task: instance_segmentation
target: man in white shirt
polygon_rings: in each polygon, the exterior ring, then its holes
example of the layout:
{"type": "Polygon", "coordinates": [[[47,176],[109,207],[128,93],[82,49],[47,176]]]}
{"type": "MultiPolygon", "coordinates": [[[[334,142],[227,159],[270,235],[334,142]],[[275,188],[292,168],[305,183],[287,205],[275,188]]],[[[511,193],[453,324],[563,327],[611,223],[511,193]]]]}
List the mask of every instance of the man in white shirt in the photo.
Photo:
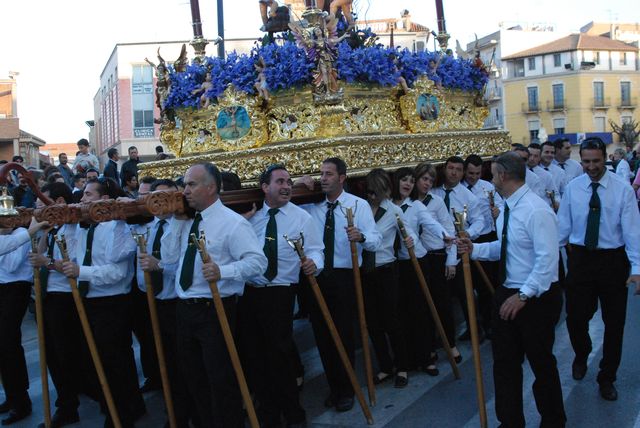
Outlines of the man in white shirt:
{"type": "Polygon", "coordinates": [[[566,177],[566,182],[568,183],[576,177],[582,175],[584,171],[581,164],[575,160],[571,159],[571,144],[569,140],[565,138],[559,138],[554,141],[555,151],[555,158],[553,162],[555,164],[565,171],[566,177]]]}
{"type": "Polygon", "coordinates": [[[94,154],[90,153],[90,148],[89,143],[85,138],[78,140],[77,145],[79,153],[77,154],[72,168],[75,173],[85,173],[92,168],[97,170],[99,167],[99,160],[94,154]]]}
{"type": "Polygon", "coordinates": [[[613,158],[615,166],[615,171],[616,175],[620,176],[623,180],[627,182],[631,182],[634,177],[631,171],[630,165],[626,159],[626,155],[625,150],[621,148],[617,148],[613,154],[613,158]]]}
{"type": "MultiPolygon", "coordinates": [[[[526,167],[526,173],[525,184],[537,195],[544,200],[548,200],[546,193],[545,185],[540,177],[530,169],[526,167]]],[[[517,143],[514,147],[513,151],[526,161],[524,162],[527,163],[529,158],[529,152],[528,148],[523,146],[517,143]]]]}
{"type": "Polygon", "coordinates": [[[552,142],[548,141],[541,145],[540,165],[544,170],[549,172],[552,176],[561,197],[564,192],[564,189],[567,183],[565,171],[552,161],[555,159],[555,146],[552,142]]]}
{"type": "Polygon", "coordinates": [[[319,231],[308,213],[290,202],[292,183],[289,173],[283,165],[275,164],[266,169],[260,177],[260,185],[265,195],[264,204],[249,220],[260,242],[264,243],[263,250],[268,262],[266,270],[250,279],[245,287],[245,291],[238,304],[238,333],[241,356],[249,373],[250,387],[260,404],[258,416],[262,426],[279,426],[282,415],[288,426],[302,426],[306,419],[305,412],[300,404],[298,387],[292,368],[294,364],[291,357],[293,326],[293,313],[294,293],[290,285],[298,283],[301,268],[305,275],[316,275],[323,266],[323,246],[319,231]],[[303,233],[306,259],[302,264],[298,255],[289,245],[284,236],[296,239],[303,233]]]}
{"type": "Polygon", "coordinates": [[[552,174],[541,166],[540,166],[542,146],[537,143],[531,143],[528,147],[529,156],[527,162],[527,168],[541,179],[544,187],[545,196],[544,201],[545,199],[556,212],[559,205],[560,199],[560,194],[559,189],[555,183],[552,174]]]}
{"type": "MultiPolygon", "coordinates": [[[[344,191],[347,169],[345,162],[338,158],[328,158],[322,163],[320,180],[322,189],[326,196],[324,201],[304,207],[311,215],[317,228],[323,230],[324,252],[325,258],[323,271],[318,278],[318,282],[346,351],[353,366],[355,362],[355,316],[357,314],[353,277],[350,242],[357,242],[358,264],[362,263],[361,250],[376,251],[383,239],[376,228],[372,213],[366,201],[344,191]],[[346,208],[351,208],[354,215],[354,227],[347,227],[346,208]]],[[[316,302],[312,300],[310,307],[310,318],[330,389],[330,395],[325,401],[325,407],[335,407],[337,411],[349,411],[354,405],[354,392],[340,359],[327,327],[316,302]]]]}
{"type": "Polygon", "coordinates": [[[28,229],[20,228],[16,229],[16,233],[9,235],[0,235],[0,255],[2,255],[11,252],[25,243],[29,241],[31,237],[35,236],[37,232],[44,228],[49,226],[48,222],[39,222],[33,217],[28,229]]]}
{"type": "Polygon", "coordinates": [[[244,427],[241,396],[212,299],[209,282],[216,282],[230,326],[235,326],[237,296],[243,294],[245,282],[266,270],[267,260],[251,225],[242,217],[223,205],[219,197],[221,178],[218,168],[210,163],[198,163],[188,168],[184,180],[184,195],[190,207],[197,211],[194,219],[171,218],[168,231],[163,235],[161,243],[162,264],[177,263],[175,289],[179,299],[176,310],[179,366],[188,386],[194,410],[197,414],[197,425],[203,427],[219,426],[230,427],[244,427]],[[203,231],[205,235],[206,249],[212,259],[204,265],[195,246],[190,243],[190,234],[200,236],[203,231]]]}
{"type": "Polygon", "coordinates": [[[497,157],[492,166],[493,181],[504,200],[504,209],[497,220],[498,240],[488,243],[473,244],[469,239],[459,239],[458,246],[459,251],[470,252],[473,259],[482,260],[500,260],[499,285],[494,295],[493,332],[493,367],[496,415],[502,426],[525,427],[522,392],[522,364],[525,355],[536,378],[533,389],[537,407],[541,415],[541,426],[563,427],[566,421],[560,381],[553,349],[555,337],[555,327],[560,315],[562,304],[562,295],[559,287],[550,285],[556,280],[558,259],[556,218],[550,207],[529,189],[525,182],[525,163],[517,154],[510,152],[497,157]]]}
{"type": "Polygon", "coordinates": [[[603,353],[597,378],[601,396],[606,400],[617,400],[617,392],[613,384],[620,363],[628,294],[626,286],[636,284],[636,294],[640,289],[640,216],[632,188],[626,181],[605,169],[606,147],[600,138],[589,138],[581,143],[580,154],[585,173],[568,184],[558,214],[561,245],[570,243],[572,250],[569,255],[566,298],[567,326],[575,355],[571,373],[576,380],[584,379],[587,369],[587,360],[593,346],[589,334],[589,323],[600,303],[605,327],[603,353]]]}

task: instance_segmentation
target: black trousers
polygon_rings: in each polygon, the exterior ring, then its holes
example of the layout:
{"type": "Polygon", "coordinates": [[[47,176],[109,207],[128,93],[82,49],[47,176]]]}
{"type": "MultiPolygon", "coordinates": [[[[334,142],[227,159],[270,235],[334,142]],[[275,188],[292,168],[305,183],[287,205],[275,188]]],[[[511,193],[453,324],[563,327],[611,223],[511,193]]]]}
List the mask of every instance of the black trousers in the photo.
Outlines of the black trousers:
{"type": "Polygon", "coordinates": [[[172,400],[176,417],[176,421],[179,428],[188,428],[191,413],[188,407],[192,401],[189,397],[186,380],[180,373],[178,362],[178,351],[176,321],[176,309],[178,299],[164,300],[160,300],[156,299],[156,304],[164,353],[167,372],[171,389],[172,400]]]}
{"type": "MultiPolygon", "coordinates": [[[[491,327],[493,300],[493,296],[485,283],[475,262],[471,261],[471,268],[473,285],[477,295],[479,320],[482,326],[485,330],[491,327]]],[[[495,261],[480,261],[480,265],[486,274],[494,288],[503,284],[497,284],[498,280],[498,276],[499,262],[495,261]]],[[[493,231],[487,234],[479,236],[474,242],[481,243],[491,242],[497,240],[496,232],[493,231]]],[[[465,316],[468,317],[468,313],[465,312],[465,316]]]]}
{"type": "MultiPolygon", "coordinates": [[[[179,367],[186,381],[190,396],[195,402],[194,410],[198,416],[196,425],[202,428],[237,428],[244,427],[244,420],[242,412],[242,401],[235,375],[213,303],[210,299],[200,299],[196,302],[180,299],[177,304],[176,312],[179,367]]],[[[235,326],[236,314],[236,296],[222,298],[226,315],[233,330],[235,326]]]]}
{"type": "MultiPolygon", "coordinates": [[[[357,311],[353,281],[353,273],[351,269],[333,269],[332,273],[319,275],[318,280],[320,288],[352,366],[355,370],[355,322],[357,311]]],[[[337,350],[315,298],[309,301],[310,318],[317,346],[333,398],[352,397],[354,392],[340,359],[337,350]]]]}
{"type": "Polygon", "coordinates": [[[83,392],[84,384],[83,372],[90,361],[86,361],[83,354],[86,343],[81,327],[75,304],[71,293],[61,292],[48,292],[44,300],[43,313],[47,363],[52,380],[57,392],[56,406],[62,414],[76,412],[79,405],[78,395],[83,392]]]}
{"type": "Polygon", "coordinates": [[[625,284],[629,274],[629,263],[624,248],[609,250],[601,250],[589,251],[581,246],[572,245],[572,249],[568,255],[568,269],[566,297],[567,326],[573,348],[578,362],[586,363],[588,356],[592,349],[592,343],[589,334],[589,322],[595,313],[599,302],[602,310],[602,317],[605,327],[603,347],[603,356],[600,362],[600,371],[597,378],[599,382],[603,381],[614,382],[621,358],[628,292],[625,284]]]}
{"type": "MultiPolygon", "coordinates": [[[[132,346],[131,326],[131,300],[129,295],[117,295],[115,296],[88,298],[84,301],[89,322],[117,411],[123,427],[133,427],[133,420],[135,415],[144,412],[145,404],[139,391],[137,373],[132,346]]],[[[107,418],[105,426],[111,426],[111,419],[107,411],[107,418]]],[[[96,391],[101,398],[99,386],[94,386],[96,391]]],[[[107,409],[103,398],[101,404],[104,410],[107,409]]],[[[93,378],[97,381],[97,375],[93,378]]]]}
{"type": "Polygon", "coordinates": [[[137,285],[135,277],[131,292],[133,305],[132,316],[132,329],[140,346],[140,362],[145,379],[154,383],[161,384],[160,376],[156,350],[154,342],[146,293],[140,290],[137,285]]]}
{"type": "Polygon", "coordinates": [[[363,275],[363,292],[368,332],[375,351],[380,371],[389,374],[393,372],[394,362],[398,371],[408,371],[406,338],[400,324],[398,309],[398,293],[399,275],[397,261],[375,268],[373,272],[363,275]],[[390,354],[390,348],[393,352],[394,360],[390,354]]]}
{"type": "MultiPolygon", "coordinates": [[[[441,321],[447,338],[451,347],[456,346],[455,326],[452,309],[450,292],[447,283],[445,272],[447,255],[444,250],[440,251],[429,252],[426,257],[430,269],[425,274],[428,286],[441,321]]],[[[429,336],[427,345],[430,352],[435,352],[435,336],[436,330],[434,321],[431,317],[428,327],[432,333],[429,336]]]]}
{"type": "Polygon", "coordinates": [[[31,404],[28,394],[29,383],[24,350],[22,343],[21,326],[29,301],[31,283],[23,281],[0,284],[0,371],[4,390],[7,402],[11,404],[12,408],[29,408],[31,404]]]}
{"type": "MultiPolygon", "coordinates": [[[[425,367],[431,363],[430,353],[433,347],[433,332],[431,316],[426,300],[418,281],[412,262],[408,260],[399,260],[400,275],[399,294],[399,314],[400,324],[406,338],[408,369],[413,370],[420,366],[425,367]]],[[[418,260],[424,275],[429,272],[427,258],[426,256],[418,260]]]]}
{"type": "Polygon", "coordinates": [[[294,290],[287,286],[261,287],[246,286],[243,297],[239,298],[237,320],[239,346],[243,363],[251,388],[255,395],[259,404],[257,410],[261,427],[281,427],[281,415],[289,424],[300,423],[305,420],[305,413],[300,404],[296,378],[295,362],[291,359],[293,352],[292,347],[294,290]]]}
{"type": "Polygon", "coordinates": [[[494,361],[493,371],[495,390],[495,405],[497,418],[505,428],[525,427],[522,392],[523,384],[522,364],[526,355],[536,379],[532,387],[537,408],[541,416],[541,427],[564,427],[566,419],[556,359],[553,353],[553,346],[555,339],[555,326],[559,318],[562,306],[562,293],[560,287],[553,287],[538,298],[530,298],[514,320],[507,321],[500,318],[499,311],[505,300],[516,293],[518,289],[508,289],[500,285],[495,292],[492,326],[493,332],[492,348],[494,361]]]}

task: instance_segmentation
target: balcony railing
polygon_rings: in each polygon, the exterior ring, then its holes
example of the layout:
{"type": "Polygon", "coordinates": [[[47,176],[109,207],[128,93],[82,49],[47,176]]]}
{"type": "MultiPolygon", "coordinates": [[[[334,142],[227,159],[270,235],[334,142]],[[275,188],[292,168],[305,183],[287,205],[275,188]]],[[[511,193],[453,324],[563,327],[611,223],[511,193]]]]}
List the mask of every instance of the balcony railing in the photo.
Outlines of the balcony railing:
{"type": "Polygon", "coordinates": [[[529,102],[525,103],[522,103],[522,112],[525,114],[534,114],[539,112],[540,111],[540,107],[538,103],[534,103],[529,102]]]}
{"type": "Polygon", "coordinates": [[[498,100],[502,98],[502,88],[500,87],[495,87],[493,88],[489,88],[487,91],[487,98],[489,101],[498,100]]]}
{"type": "Polygon", "coordinates": [[[629,97],[627,98],[621,99],[619,105],[618,104],[618,109],[633,109],[637,107],[637,98],[635,97],[629,97]]]}
{"type": "Polygon", "coordinates": [[[551,112],[558,111],[565,111],[569,108],[568,107],[566,103],[566,99],[562,98],[562,99],[547,100],[546,104],[547,108],[547,111],[551,112]]]}
{"type": "Polygon", "coordinates": [[[502,119],[498,119],[492,116],[491,116],[486,119],[485,120],[483,126],[484,129],[502,129],[503,127],[503,123],[502,119]]]}
{"type": "Polygon", "coordinates": [[[606,109],[610,108],[611,104],[610,99],[609,97],[602,97],[600,98],[593,98],[592,103],[592,107],[594,110],[601,109],[606,109]]]}

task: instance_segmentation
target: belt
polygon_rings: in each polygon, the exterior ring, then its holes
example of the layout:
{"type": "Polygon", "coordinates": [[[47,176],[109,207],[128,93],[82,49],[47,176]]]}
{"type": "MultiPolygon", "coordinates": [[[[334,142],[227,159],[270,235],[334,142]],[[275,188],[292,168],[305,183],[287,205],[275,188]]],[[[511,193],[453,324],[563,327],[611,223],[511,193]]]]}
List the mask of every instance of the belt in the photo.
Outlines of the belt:
{"type": "Polygon", "coordinates": [[[622,246],[617,248],[599,249],[589,250],[584,246],[583,245],[571,244],[571,247],[581,251],[592,253],[602,253],[600,254],[615,253],[625,251],[625,246],[622,246]]]}
{"type": "Polygon", "coordinates": [[[429,255],[438,255],[447,256],[446,249],[442,248],[442,249],[431,250],[426,253],[429,255]]]}
{"type": "Polygon", "coordinates": [[[170,298],[172,299],[155,299],[156,305],[160,306],[165,305],[174,304],[180,299],[174,298],[170,298]]]}
{"type": "Polygon", "coordinates": [[[187,298],[185,299],[180,299],[180,302],[185,304],[187,305],[204,304],[209,305],[213,302],[213,298],[187,298]]]}
{"type": "Polygon", "coordinates": [[[288,283],[271,283],[263,284],[247,283],[246,285],[256,288],[276,287],[288,287],[292,284],[288,283]]]}

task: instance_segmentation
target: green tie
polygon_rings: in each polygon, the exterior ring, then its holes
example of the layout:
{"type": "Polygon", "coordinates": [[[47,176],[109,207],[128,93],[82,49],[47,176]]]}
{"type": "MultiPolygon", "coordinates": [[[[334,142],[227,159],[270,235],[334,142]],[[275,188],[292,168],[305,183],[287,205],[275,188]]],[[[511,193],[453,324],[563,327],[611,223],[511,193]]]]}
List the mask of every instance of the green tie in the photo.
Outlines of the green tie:
{"type": "MultiPolygon", "coordinates": [[[[164,225],[168,222],[163,219],[158,222],[158,227],[152,246],[152,256],[161,261],[161,239],[163,235],[164,231],[164,225]]],[[[163,287],[163,273],[160,271],[152,271],[150,273],[151,283],[154,293],[156,296],[162,291],[163,287]]]]}
{"type": "Polygon", "coordinates": [[[505,202],[504,206],[503,225],[501,237],[501,241],[500,258],[498,275],[499,279],[499,285],[503,285],[506,280],[506,269],[507,247],[507,233],[509,217],[510,209],[506,202],[505,202]]]}
{"type": "Polygon", "coordinates": [[[191,241],[191,235],[192,233],[199,237],[199,231],[198,227],[202,218],[201,214],[197,213],[189,232],[188,241],[189,242],[183,261],[180,277],[180,284],[182,289],[186,291],[191,287],[193,280],[195,258],[197,250],[196,246],[191,241]]]}
{"type": "MultiPolygon", "coordinates": [[[[363,250],[362,253],[362,269],[364,273],[369,273],[374,271],[376,265],[375,258],[375,252],[371,251],[363,250]]],[[[377,223],[384,215],[387,210],[379,206],[374,217],[374,221],[377,223]]]]}
{"type": "Polygon", "coordinates": [[[422,201],[425,206],[428,206],[432,199],[432,195],[430,194],[428,194],[423,201],[422,201]]]}
{"type": "Polygon", "coordinates": [[[599,227],[601,211],[601,203],[597,191],[600,184],[599,183],[591,182],[592,194],[589,204],[589,209],[586,232],[584,241],[585,245],[588,250],[594,250],[598,247],[599,227]]]}
{"type": "Polygon", "coordinates": [[[327,202],[327,208],[323,240],[325,248],[324,249],[325,260],[323,272],[328,275],[332,272],[334,263],[334,252],[335,230],[335,224],[334,211],[338,204],[338,201],[333,203],[327,202]]]}
{"type": "Polygon", "coordinates": [[[278,268],[278,258],[277,235],[277,224],[275,216],[280,210],[277,208],[268,209],[269,220],[266,226],[265,241],[263,249],[264,253],[268,260],[268,264],[267,269],[264,274],[265,278],[269,281],[271,281],[277,276],[278,268]]]}
{"type": "Polygon", "coordinates": [[[450,198],[449,196],[453,189],[445,189],[445,193],[444,202],[448,212],[450,212],[450,198]]]}
{"type": "MultiPolygon", "coordinates": [[[[85,255],[83,261],[82,266],[92,266],[92,246],[94,235],[95,229],[98,225],[92,224],[88,230],[86,241],[86,248],[85,255]]],[[[88,293],[89,289],[89,281],[78,281],[78,287],[81,297],[86,297],[88,293]]]]}
{"type": "Polygon", "coordinates": [[[473,185],[469,184],[467,187],[468,190],[471,191],[472,191],[473,185]]]}
{"type": "MultiPolygon", "coordinates": [[[[43,300],[47,290],[49,274],[50,273],[48,267],[42,266],[39,270],[40,281],[41,285],[42,294],[43,300]]],[[[48,240],[49,238],[47,256],[53,260],[53,255],[55,244],[55,234],[57,233],[57,229],[52,229],[49,233],[48,240]]]]}

